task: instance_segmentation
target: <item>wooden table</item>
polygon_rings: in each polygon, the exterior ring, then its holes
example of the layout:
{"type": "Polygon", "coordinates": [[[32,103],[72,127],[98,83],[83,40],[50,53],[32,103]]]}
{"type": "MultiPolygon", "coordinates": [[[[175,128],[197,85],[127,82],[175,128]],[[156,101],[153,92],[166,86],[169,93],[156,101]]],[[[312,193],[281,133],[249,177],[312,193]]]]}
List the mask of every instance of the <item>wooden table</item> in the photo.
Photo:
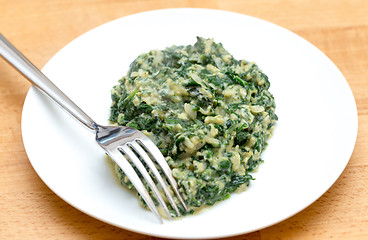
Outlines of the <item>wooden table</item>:
{"type": "MultiPolygon", "coordinates": [[[[82,0],[54,1],[32,0],[0,0],[0,31],[40,68],[60,49],[75,38],[93,28],[116,18],[143,11],[163,8],[192,7],[222,9],[241,13],[264,19],[282,26],[302,36],[323,51],[335,63],[345,76],[354,94],[357,104],[359,116],[359,132],[354,152],[346,169],[334,185],[318,200],[302,212],[278,224],[256,232],[231,238],[232,239],[368,239],[368,52],[368,0],[265,0],[253,1],[231,0],[200,0],[196,1],[160,0],[126,0],[92,1],[82,0]]],[[[67,204],[56,195],[43,183],[30,165],[23,146],[21,134],[21,115],[23,103],[30,84],[4,61],[0,60],[0,141],[0,239],[153,239],[150,237],[134,233],[108,225],[84,214],[67,204]]]]}

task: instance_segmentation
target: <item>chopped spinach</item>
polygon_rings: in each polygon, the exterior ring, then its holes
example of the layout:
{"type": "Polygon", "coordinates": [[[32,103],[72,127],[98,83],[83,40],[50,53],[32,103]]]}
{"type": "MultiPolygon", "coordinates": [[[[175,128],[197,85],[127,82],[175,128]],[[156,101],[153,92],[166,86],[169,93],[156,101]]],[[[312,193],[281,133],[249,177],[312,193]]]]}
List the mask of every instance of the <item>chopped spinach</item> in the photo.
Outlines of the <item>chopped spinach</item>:
{"type": "MultiPolygon", "coordinates": [[[[271,136],[275,123],[278,119],[275,110],[276,104],[273,96],[269,91],[270,83],[268,78],[255,63],[242,60],[237,60],[226,51],[221,43],[217,43],[212,40],[198,37],[194,45],[169,47],[163,50],[153,50],[140,55],[131,64],[127,75],[119,80],[119,84],[113,87],[111,94],[112,104],[110,110],[110,121],[144,131],[159,148],[173,171],[173,175],[189,208],[188,213],[179,205],[180,212],[184,215],[193,213],[199,206],[212,205],[229,197],[231,193],[238,189],[245,190],[253,178],[251,174],[263,160],[259,157],[267,145],[267,138],[271,136]]],[[[121,182],[130,188],[134,187],[118,167],[117,173],[121,182]]],[[[175,212],[171,209],[174,217],[175,212]]]]}

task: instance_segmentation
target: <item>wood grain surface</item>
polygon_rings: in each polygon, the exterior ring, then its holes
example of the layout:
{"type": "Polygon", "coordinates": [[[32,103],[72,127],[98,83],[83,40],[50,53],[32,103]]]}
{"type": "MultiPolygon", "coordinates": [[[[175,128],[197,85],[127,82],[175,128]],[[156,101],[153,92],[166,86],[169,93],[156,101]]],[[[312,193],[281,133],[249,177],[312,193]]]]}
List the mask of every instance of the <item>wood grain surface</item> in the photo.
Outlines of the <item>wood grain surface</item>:
{"type": "MultiPolygon", "coordinates": [[[[0,31],[40,68],[59,50],[75,38],[87,31],[111,20],[131,14],[154,9],[186,7],[221,9],[245,14],[264,19],[284,27],[302,36],[323,51],[337,66],[345,76],[355,96],[359,117],[359,130],[355,149],[348,165],[339,179],[320,199],[298,214],[278,224],[259,231],[229,239],[269,240],[274,239],[368,239],[368,46],[368,0],[261,0],[257,1],[233,0],[96,0],[89,1],[85,0],[48,1],[40,0],[0,0],[0,31]]],[[[0,58],[0,239],[158,239],[117,228],[97,220],[84,214],[67,204],[56,195],[43,183],[30,165],[23,146],[21,132],[21,115],[23,103],[30,85],[27,81],[4,61],[0,58]]]]}

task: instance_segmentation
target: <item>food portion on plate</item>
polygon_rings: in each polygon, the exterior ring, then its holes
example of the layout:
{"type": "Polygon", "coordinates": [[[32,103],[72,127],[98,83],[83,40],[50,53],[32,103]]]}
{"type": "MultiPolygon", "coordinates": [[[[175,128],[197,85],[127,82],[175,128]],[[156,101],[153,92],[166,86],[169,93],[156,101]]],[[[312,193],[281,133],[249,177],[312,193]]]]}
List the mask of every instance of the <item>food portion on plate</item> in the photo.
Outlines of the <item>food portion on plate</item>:
{"type": "MultiPolygon", "coordinates": [[[[179,187],[180,192],[189,208],[189,212],[179,209],[183,215],[192,213],[204,206],[212,205],[229,197],[232,192],[244,191],[253,179],[251,174],[262,161],[261,154],[267,145],[267,140],[272,134],[277,117],[275,113],[275,101],[269,90],[270,84],[268,78],[255,63],[244,60],[237,60],[218,43],[213,40],[197,37],[197,41],[194,45],[169,47],[163,50],[154,50],[140,55],[131,63],[129,71],[111,91],[112,100],[110,121],[116,124],[132,127],[141,130],[158,146],[172,170],[179,187]]],[[[134,188],[117,164],[115,169],[121,183],[130,188],[134,188]]],[[[174,217],[175,212],[171,211],[174,217]]]]}

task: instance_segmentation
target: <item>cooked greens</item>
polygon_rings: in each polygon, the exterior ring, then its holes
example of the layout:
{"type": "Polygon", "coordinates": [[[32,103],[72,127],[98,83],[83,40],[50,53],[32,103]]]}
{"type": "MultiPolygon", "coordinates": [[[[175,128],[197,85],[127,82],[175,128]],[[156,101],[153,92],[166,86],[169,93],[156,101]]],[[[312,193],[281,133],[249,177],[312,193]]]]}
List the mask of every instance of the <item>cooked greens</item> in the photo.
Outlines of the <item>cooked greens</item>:
{"type": "MultiPolygon", "coordinates": [[[[250,174],[262,161],[261,154],[267,145],[266,140],[271,136],[277,117],[275,113],[275,100],[268,90],[270,86],[268,78],[255,63],[236,59],[224,49],[221,43],[216,43],[211,39],[198,38],[194,45],[169,47],[164,50],[153,50],[137,57],[131,64],[128,72],[112,90],[112,102],[110,120],[117,124],[136,128],[142,131],[156,143],[168,162],[179,185],[179,189],[191,211],[205,205],[212,205],[218,201],[226,199],[236,190],[245,190],[253,178],[250,174]]],[[[132,187],[120,168],[115,167],[122,183],[132,187]]]]}

